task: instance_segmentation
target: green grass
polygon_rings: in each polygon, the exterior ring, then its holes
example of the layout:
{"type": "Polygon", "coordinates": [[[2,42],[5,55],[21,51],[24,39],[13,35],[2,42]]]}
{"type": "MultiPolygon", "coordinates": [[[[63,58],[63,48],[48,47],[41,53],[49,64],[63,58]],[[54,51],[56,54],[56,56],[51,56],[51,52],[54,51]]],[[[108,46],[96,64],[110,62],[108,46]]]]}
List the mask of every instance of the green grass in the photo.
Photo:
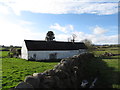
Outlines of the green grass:
{"type": "MultiPolygon", "coordinates": [[[[105,64],[101,64],[101,70],[100,70],[102,74],[101,77],[102,77],[100,82],[104,85],[108,85],[108,87],[115,88],[119,88],[120,90],[120,84],[119,77],[120,73],[119,64],[118,66],[119,62],[120,56],[106,56],[101,58],[99,57],[100,55],[105,53],[106,52],[114,54],[120,54],[118,51],[119,48],[108,48],[104,49],[106,51],[94,51],[95,56],[100,58],[98,59],[101,59],[101,62],[105,64]],[[112,50],[115,49],[117,50],[112,50]]],[[[100,66],[99,64],[98,66],[100,66]]]]}
{"type": "Polygon", "coordinates": [[[0,50],[7,49],[5,48],[4,48],[0,47],[0,50]]]}
{"type": "Polygon", "coordinates": [[[2,78],[3,76],[2,80],[3,80],[2,86],[3,84],[3,88],[9,88],[14,87],[26,77],[26,76],[31,75],[34,73],[39,73],[52,68],[58,63],[54,62],[50,62],[52,63],[48,62],[37,62],[27,61],[22,59],[10,58],[3,58],[2,61],[2,71],[3,69],[2,78]]]}
{"type": "Polygon", "coordinates": [[[100,49],[105,51],[97,51],[99,50],[93,51],[96,55],[104,54],[106,52],[114,54],[118,54],[119,52],[117,51],[120,51],[120,49],[118,47],[114,48],[115,47],[112,48],[100,49]],[[112,50],[112,49],[116,49],[117,50],[112,50]]]}
{"type": "Polygon", "coordinates": [[[119,70],[118,67],[119,69],[118,64],[118,59],[103,59],[103,61],[105,61],[107,63],[108,67],[112,67],[113,68],[117,71],[119,70]]]}
{"type": "MultiPolygon", "coordinates": [[[[26,76],[31,75],[34,73],[39,73],[49,69],[51,69],[58,63],[56,62],[39,62],[27,61],[23,59],[13,58],[3,58],[2,61],[2,69],[3,73],[2,78],[3,76],[3,83],[2,81],[3,88],[9,88],[14,87],[26,77],[26,76]]],[[[94,51],[94,53],[97,59],[92,61],[92,62],[89,63],[87,67],[92,67],[87,69],[93,69],[91,70],[96,69],[96,70],[99,69],[100,71],[100,76],[97,82],[98,87],[107,87],[116,88],[120,88],[120,84],[118,80],[118,74],[120,74],[120,71],[117,69],[119,68],[118,65],[118,58],[120,58],[120,56],[116,56],[106,57],[102,58],[98,57],[99,55],[104,53],[105,52],[116,54],[118,54],[118,50],[110,50],[114,48],[108,48],[104,49],[106,51],[94,51]]],[[[2,55],[3,57],[7,57],[6,56],[8,52],[6,51],[4,51],[2,55]]],[[[90,74],[90,72],[85,72],[88,73],[90,74]]],[[[114,49],[116,49],[115,47],[114,49]]],[[[1,62],[1,58],[0,60],[1,62]]]]}
{"type": "Polygon", "coordinates": [[[8,55],[8,51],[1,51],[0,57],[7,57],[8,55]]]}
{"type": "Polygon", "coordinates": [[[0,57],[0,89],[2,86],[2,59],[0,57]]]}

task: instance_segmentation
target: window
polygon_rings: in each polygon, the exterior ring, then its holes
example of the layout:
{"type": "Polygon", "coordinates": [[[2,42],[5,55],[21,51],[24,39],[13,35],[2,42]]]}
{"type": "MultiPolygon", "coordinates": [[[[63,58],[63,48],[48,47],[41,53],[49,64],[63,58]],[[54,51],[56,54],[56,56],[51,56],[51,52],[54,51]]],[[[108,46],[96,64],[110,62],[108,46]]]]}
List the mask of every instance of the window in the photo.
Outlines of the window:
{"type": "Polygon", "coordinates": [[[49,59],[57,59],[57,53],[51,53],[53,54],[49,54],[49,59]]]}
{"type": "Polygon", "coordinates": [[[33,54],[33,59],[36,59],[36,54],[33,54]]]}

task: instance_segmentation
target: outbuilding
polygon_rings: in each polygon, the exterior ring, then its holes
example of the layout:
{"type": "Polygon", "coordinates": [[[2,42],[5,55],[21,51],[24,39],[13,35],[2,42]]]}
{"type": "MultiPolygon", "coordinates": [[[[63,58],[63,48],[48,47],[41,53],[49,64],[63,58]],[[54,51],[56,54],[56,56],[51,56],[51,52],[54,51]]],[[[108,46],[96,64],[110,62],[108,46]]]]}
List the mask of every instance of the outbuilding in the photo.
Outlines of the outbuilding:
{"type": "Polygon", "coordinates": [[[87,48],[84,43],[80,42],[71,42],[55,41],[50,41],[34,40],[24,40],[21,51],[21,58],[28,60],[33,60],[37,61],[46,60],[54,60],[61,59],[69,57],[73,57],[71,56],[84,53],[87,51],[87,48]]]}

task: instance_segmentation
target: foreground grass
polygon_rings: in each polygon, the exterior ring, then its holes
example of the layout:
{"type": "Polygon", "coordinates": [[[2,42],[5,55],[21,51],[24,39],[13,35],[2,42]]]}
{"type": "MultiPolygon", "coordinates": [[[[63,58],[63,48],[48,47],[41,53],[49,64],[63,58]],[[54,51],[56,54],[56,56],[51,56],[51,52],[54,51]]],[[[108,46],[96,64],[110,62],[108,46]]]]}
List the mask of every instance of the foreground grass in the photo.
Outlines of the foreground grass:
{"type": "Polygon", "coordinates": [[[100,55],[105,53],[106,52],[114,54],[120,54],[118,51],[120,49],[116,47],[117,48],[107,48],[102,51],[95,51],[93,52],[95,55],[97,57],[102,60],[100,61],[105,64],[102,64],[97,66],[101,66],[101,70],[100,70],[102,74],[101,76],[102,76],[101,80],[100,81],[102,84],[106,86],[107,84],[109,88],[109,86],[112,88],[119,88],[120,90],[120,82],[119,78],[120,72],[119,62],[120,56],[111,56],[101,57],[103,58],[99,57],[100,55]],[[115,49],[117,50],[112,50],[115,49]]]}
{"type": "Polygon", "coordinates": [[[103,83],[106,85],[106,84],[110,86],[110,88],[119,88],[120,89],[120,81],[119,81],[120,70],[119,70],[119,66],[118,66],[118,59],[102,59],[103,62],[105,62],[105,63],[107,67],[105,67],[103,66],[101,67],[102,76],[104,77],[102,79],[101,81],[103,80],[103,83]],[[104,82],[104,80],[106,79],[106,82],[104,82]],[[104,80],[103,80],[104,79],[104,80]]]}
{"type": "Polygon", "coordinates": [[[8,88],[15,87],[19,82],[23,81],[26,76],[31,75],[34,73],[39,73],[49,69],[51,69],[55,66],[54,65],[58,64],[55,62],[50,62],[52,63],[48,62],[37,62],[27,61],[22,59],[10,58],[3,58],[2,61],[2,71],[3,69],[2,78],[3,76],[2,80],[3,80],[2,84],[3,88],[8,88]]]}
{"type": "MultiPolygon", "coordinates": [[[[39,62],[27,61],[22,59],[12,58],[3,58],[2,61],[2,66],[3,76],[2,74],[3,83],[2,81],[3,88],[8,88],[15,87],[19,82],[23,81],[26,76],[31,75],[34,73],[37,73],[42,72],[46,70],[51,69],[58,63],[54,62],[39,62]]],[[[103,88],[107,87],[114,88],[120,88],[120,84],[118,79],[119,79],[118,77],[120,73],[118,65],[118,58],[120,58],[120,56],[113,56],[109,57],[99,58],[99,54],[100,55],[104,53],[107,52],[115,54],[118,54],[118,50],[113,50],[110,48],[106,48],[108,49],[104,49],[104,51],[94,51],[94,53],[97,59],[89,63],[90,67],[93,66],[95,66],[91,69],[93,70],[94,69],[98,69],[100,70],[100,74],[101,74],[97,82],[98,88],[103,88]]],[[[3,56],[6,56],[7,54],[7,53],[5,50],[3,56]]],[[[89,67],[88,65],[87,67],[89,67]]]]}
{"type": "Polygon", "coordinates": [[[114,68],[114,70],[113,68],[114,73],[111,73],[111,75],[113,78],[113,82],[114,82],[112,86],[114,88],[119,88],[120,90],[120,81],[119,76],[120,78],[120,73],[119,60],[117,59],[110,59],[112,60],[108,59],[110,60],[105,59],[104,61],[107,62],[108,66],[114,68]]]}

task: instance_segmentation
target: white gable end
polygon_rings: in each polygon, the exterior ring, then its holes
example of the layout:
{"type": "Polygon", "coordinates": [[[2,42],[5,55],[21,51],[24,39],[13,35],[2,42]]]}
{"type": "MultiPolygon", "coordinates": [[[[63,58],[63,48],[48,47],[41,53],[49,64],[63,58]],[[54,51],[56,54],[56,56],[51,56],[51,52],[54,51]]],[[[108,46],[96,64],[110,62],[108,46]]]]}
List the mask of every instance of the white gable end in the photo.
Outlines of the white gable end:
{"type": "Polygon", "coordinates": [[[28,51],[25,43],[24,41],[22,46],[21,53],[21,58],[24,59],[28,60],[28,51]]]}

